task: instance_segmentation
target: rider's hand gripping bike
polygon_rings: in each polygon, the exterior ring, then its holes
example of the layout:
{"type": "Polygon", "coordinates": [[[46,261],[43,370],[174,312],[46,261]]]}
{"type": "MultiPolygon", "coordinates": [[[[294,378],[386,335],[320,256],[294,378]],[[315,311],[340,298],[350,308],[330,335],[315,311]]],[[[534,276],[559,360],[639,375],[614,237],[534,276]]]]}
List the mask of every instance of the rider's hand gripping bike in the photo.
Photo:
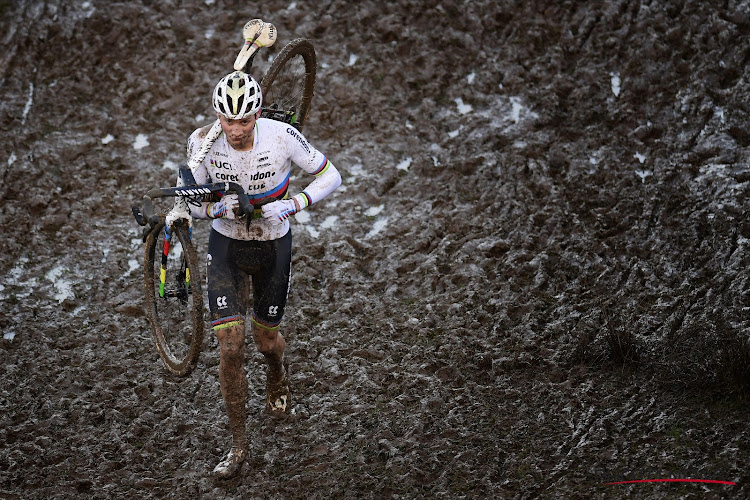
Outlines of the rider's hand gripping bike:
{"type": "MultiPolygon", "coordinates": [[[[145,256],[144,261],[145,308],[158,353],[167,369],[176,375],[186,375],[195,368],[202,347],[205,325],[201,264],[192,239],[193,222],[187,207],[218,192],[236,193],[240,203],[241,214],[250,219],[260,217],[260,210],[253,208],[241,185],[231,182],[196,185],[192,174],[204,159],[221,132],[220,122],[216,119],[203,142],[186,164],[181,165],[177,186],[151,190],[144,195],[140,206],[133,206],[133,213],[138,223],[144,227],[145,256]],[[153,199],[174,196],[174,205],[168,213],[156,213],[153,199]]],[[[260,84],[263,97],[262,117],[282,121],[301,130],[307,120],[314,91],[316,71],[316,57],[314,48],[310,40],[300,38],[289,42],[275,58],[260,84]]],[[[275,26],[254,18],[243,27],[244,43],[234,63],[234,70],[249,73],[255,56],[261,47],[269,47],[275,43],[277,35],[275,26]]]]}

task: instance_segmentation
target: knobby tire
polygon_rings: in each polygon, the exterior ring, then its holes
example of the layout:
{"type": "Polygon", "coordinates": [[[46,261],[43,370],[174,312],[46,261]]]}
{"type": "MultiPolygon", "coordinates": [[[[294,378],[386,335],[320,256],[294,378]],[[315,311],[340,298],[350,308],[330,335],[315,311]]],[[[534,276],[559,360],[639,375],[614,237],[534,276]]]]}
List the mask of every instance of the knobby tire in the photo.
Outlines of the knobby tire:
{"type": "Polygon", "coordinates": [[[294,125],[298,130],[302,129],[308,117],[314,92],[317,64],[315,51],[311,40],[299,38],[289,42],[276,57],[261,82],[264,108],[270,108],[276,105],[277,109],[287,111],[293,108],[297,115],[297,119],[294,125]]]}
{"type": "Polygon", "coordinates": [[[204,333],[204,309],[200,265],[195,248],[189,236],[187,227],[179,219],[173,226],[167,262],[165,297],[159,296],[161,269],[165,235],[164,230],[165,224],[163,220],[147,236],[145,251],[145,308],[151,327],[152,336],[165,367],[171,372],[180,376],[189,374],[195,367],[201,350],[204,333]],[[189,270],[189,284],[186,284],[184,268],[189,270]]]}

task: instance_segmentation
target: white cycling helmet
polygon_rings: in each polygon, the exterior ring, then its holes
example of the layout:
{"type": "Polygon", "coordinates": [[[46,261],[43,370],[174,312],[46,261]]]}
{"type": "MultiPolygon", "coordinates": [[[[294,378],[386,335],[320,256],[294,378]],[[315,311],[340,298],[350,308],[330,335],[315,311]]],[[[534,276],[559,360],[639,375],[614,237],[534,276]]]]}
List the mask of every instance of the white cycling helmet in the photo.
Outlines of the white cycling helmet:
{"type": "Polygon", "coordinates": [[[259,84],[249,75],[240,71],[236,71],[220,79],[213,92],[212,104],[215,111],[229,119],[242,119],[257,112],[261,108],[262,102],[261,90],[259,84]]]}

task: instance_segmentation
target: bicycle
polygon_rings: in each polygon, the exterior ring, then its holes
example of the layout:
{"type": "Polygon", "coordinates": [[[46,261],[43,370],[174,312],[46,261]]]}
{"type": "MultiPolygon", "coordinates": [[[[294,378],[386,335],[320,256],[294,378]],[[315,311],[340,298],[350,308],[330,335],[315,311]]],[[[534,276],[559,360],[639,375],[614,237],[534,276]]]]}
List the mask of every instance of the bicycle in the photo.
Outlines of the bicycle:
{"type": "MultiPolygon", "coordinates": [[[[182,376],[189,374],[195,367],[202,348],[205,326],[202,278],[198,256],[192,237],[193,222],[188,210],[188,204],[211,199],[217,192],[236,193],[240,202],[241,214],[249,219],[260,217],[260,210],[252,206],[241,185],[231,182],[196,185],[192,173],[205,158],[221,131],[218,119],[212,126],[202,144],[186,164],[180,166],[177,186],[150,190],[143,196],[142,204],[131,207],[138,225],[144,226],[143,240],[145,244],[144,263],[144,275],[145,309],[159,356],[169,372],[182,376]],[[157,212],[153,204],[154,198],[175,197],[174,205],[168,214],[157,212]],[[160,248],[160,259],[155,258],[160,248]]],[[[289,42],[275,58],[260,84],[263,97],[262,117],[281,121],[301,130],[308,117],[314,90],[317,65],[314,47],[311,40],[300,38],[289,42]]],[[[272,46],[276,39],[275,26],[255,18],[244,25],[243,32],[244,44],[235,61],[233,69],[249,73],[259,48],[272,46]]]]}

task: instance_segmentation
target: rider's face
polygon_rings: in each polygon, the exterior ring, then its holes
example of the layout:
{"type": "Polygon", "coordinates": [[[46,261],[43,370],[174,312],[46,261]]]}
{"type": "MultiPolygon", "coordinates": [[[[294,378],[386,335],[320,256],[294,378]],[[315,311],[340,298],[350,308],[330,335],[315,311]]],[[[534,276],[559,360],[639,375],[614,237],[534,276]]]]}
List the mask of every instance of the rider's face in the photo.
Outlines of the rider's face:
{"type": "Polygon", "coordinates": [[[223,132],[224,132],[228,142],[233,149],[241,151],[251,150],[254,137],[254,127],[258,114],[241,119],[229,119],[217,113],[217,115],[220,120],[223,132]]]}

